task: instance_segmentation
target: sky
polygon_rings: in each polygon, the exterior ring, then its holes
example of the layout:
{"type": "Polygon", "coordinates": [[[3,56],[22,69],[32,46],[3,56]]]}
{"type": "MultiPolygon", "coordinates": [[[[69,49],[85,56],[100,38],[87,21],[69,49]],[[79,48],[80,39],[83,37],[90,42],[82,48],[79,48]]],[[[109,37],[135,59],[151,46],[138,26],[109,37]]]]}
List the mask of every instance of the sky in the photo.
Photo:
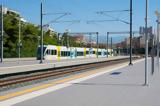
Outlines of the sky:
{"type": "MultiPolygon", "coordinates": [[[[130,0],[42,0],[43,2],[43,12],[46,13],[72,13],[69,15],[67,15],[59,19],[58,21],[65,21],[80,20],[80,23],[53,23],[49,25],[56,31],[59,32],[64,32],[67,28],[71,32],[99,32],[101,36],[102,35],[106,35],[107,32],[116,31],[114,32],[121,31],[129,31],[129,25],[122,22],[103,22],[87,23],[87,21],[94,20],[110,20],[114,19],[105,15],[101,14],[99,14],[95,13],[100,11],[121,10],[129,10],[129,6],[130,0]]],[[[40,23],[40,4],[41,0],[0,0],[0,4],[2,4],[7,7],[14,10],[18,11],[21,15],[23,17],[28,21],[35,24],[39,25],[40,23]]],[[[145,16],[145,0],[133,0],[133,29],[134,31],[138,31],[140,26],[144,26],[145,24],[145,20],[144,22],[145,16]]],[[[157,2],[159,0],[149,0],[149,26],[154,26],[152,27],[156,28],[156,20],[155,11],[158,7],[157,2]]],[[[117,17],[128,22],[129,22],[129,12],[123,12],[119,13],[107,13],[112,16],[117,17]]],[[[43,24],[45,24],[55,19],[62,15],[45,15],[43,18],[43,24]]],[[[159,3],[160,5],[160,0],[159,3]]]]}

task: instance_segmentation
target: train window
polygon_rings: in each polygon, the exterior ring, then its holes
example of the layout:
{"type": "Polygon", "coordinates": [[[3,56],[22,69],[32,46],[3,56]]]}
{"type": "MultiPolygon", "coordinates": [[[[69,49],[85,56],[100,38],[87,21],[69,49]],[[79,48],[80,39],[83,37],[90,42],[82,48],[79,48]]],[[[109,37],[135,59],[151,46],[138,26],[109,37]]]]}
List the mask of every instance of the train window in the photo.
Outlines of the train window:
{"type": "Polygon", "coordinates": [[[77,56],[83,56],[85,54],[82,52],[77,52],[77,56]]]}
{"type": "Polygon", "coordinates": [[[51,50],[51,55],[57,55],[57,50],[51,50]]]}
{"type": "Polygon", "coordinates": [[[70,51],[68,51],[68,56],[70,56],[70,51]]]}
{"type": "Polygon", "coordinates": [[[93,54],[95,54],[95,51],[93,51],[93,54]]]}
{"type": "Polygon", "coordinates": [[[51,50],[51,55],[54,55],[53,50],[51,50]]]}
{"type": "Polygon", "coordinates": [[[49,50],[47,48],[46,55],[49,55],[49,50]]]}
{"type": "Polygon", "coordinates": [[[61,51],[61,56],[64,57],[71,55],[70,54],[70,52],[68,51],[61,51]]]}
{"type": "Polygon", "coordinates": [[[101,52],[98,52],[98,55],[101,55],[101,52]]]}
{"type": "Polygon", "coordinates": [[[86,54],[89,54],[89,51],[86,51],[86,54]]]}
{"type": "Polygon", "coordinates": [[[61,57],[64,57],[65,56],[64,51],[61,51],[61,57]]]}

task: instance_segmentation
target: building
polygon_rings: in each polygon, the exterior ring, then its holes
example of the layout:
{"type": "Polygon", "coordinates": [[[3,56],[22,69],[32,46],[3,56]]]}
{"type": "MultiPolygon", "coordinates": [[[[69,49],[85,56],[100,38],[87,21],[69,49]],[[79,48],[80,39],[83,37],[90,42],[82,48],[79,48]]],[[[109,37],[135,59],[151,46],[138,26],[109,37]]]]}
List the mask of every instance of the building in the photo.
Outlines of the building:
{"type": "MultiPolygon", "coordinates": [[[[14,10],[10,9],[6,7],[3,7],[3,14],[9,14],[13,15],[11,14],[19,16],[16,18],[20,17],[22,17],[20,18],[21,22],[27,23],[27,19],[26,21],[23,17],[20,16],[20,13],[14,10]]],[[[1,12],[1,11],[0,10],[0,12],[1,12]]]]}
{"type": "Polygon", "coordinates": [[[72,37],[74,38],[74,39],[76,43],[87,43],[86,38],[82,35],[77,35],[72,37]]]}
{"type": "Polygon", "coordinates": [[[3,14],[15,14],[20,15],[20,13],[14,10],[10,9],[6,7],[3,7],[3,14]]]}

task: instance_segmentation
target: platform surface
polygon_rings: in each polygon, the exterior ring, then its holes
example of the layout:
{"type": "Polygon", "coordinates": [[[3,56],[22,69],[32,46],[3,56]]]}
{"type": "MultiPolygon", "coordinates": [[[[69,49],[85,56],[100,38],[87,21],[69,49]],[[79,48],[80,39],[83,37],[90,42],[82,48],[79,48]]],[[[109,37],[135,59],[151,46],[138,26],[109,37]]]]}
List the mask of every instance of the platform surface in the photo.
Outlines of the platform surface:
{"type": "Polygon", "coordinates": [[[44,64],[39,64],[39,60],[35,60],[34,58],[26,59],[20,60],[22,61],[18,61],[15,59],[7,60],[3,63],[0,63],[0,75],[7,74],[22,72],[32,71],[36,70],[40,70],[52,68],[63,67],[67,66],[83,64],[95,62],[105,61],[118,59],[129,58],[129,56],[115,56],[117,57],[113,57],[105,58],[107,57],[91,58],[83,58],[71,59],[59,60],[61,61],[53,60],[46,60],[42,63],[44,64]]]}
{"type": "MultiPolygon", "coordinates": [[[[28,99],[19,103],[14,104],[14,106],[159,106],[160,102],[159,97],[160,99],[160,74],[159,70],[156,69],[154,75],[151,75],[150,58],[149,60],[149,65],[148,63],[149,73],[149,85],[147,86],[143,86],[144,82],[144,60],[142,60],[136,63],[132,66],[125,66],[115,70],[108,72],[106,72],[101,75],[82,81],[76,83],[72,83],[67,87],[62,88],[42,95],[31,99],[28,99]]],[[[105,71],[109,70],[107,69],[109,68],[105,68],[98,70],[100,71],[104,70],[105,71]]],[[[25,98],[22,98],[16,99],[20,101],[25,98]]]]}

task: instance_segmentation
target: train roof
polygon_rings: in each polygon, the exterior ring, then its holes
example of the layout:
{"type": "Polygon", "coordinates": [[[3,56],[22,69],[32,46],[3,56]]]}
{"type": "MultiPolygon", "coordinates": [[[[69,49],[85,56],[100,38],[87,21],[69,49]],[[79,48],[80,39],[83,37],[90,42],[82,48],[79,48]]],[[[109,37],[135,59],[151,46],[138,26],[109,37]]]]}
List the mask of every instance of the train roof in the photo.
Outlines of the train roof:
{"type": "MultiPolygon", "coordinates": [[[[44,47],[51,48],[55,48],[56,50],[57,46],[58,45],[43,45],[44,47]]],[[[84,48],[80,47],[69,47],[69,49],[74,49],[80,50],[84,50],[84,48]]],[[[64,49],[68,49],[66,46],[60,46],[60,48],[64,49]]],[[[91,50],[89,49],[91,48],[86,48],[87,51],[91,50]]],[[[96,50],[98,48],[93,48],[91,49],[96,50]]],[[[107,50],[105,49],[100,49],[99,47],[99,50],[107,50]]],[[[40,47],[40,46],[41,45],[37,46],[40,47]]],[[[109,50],[111,50],[110,48],[109,50]]]]}

